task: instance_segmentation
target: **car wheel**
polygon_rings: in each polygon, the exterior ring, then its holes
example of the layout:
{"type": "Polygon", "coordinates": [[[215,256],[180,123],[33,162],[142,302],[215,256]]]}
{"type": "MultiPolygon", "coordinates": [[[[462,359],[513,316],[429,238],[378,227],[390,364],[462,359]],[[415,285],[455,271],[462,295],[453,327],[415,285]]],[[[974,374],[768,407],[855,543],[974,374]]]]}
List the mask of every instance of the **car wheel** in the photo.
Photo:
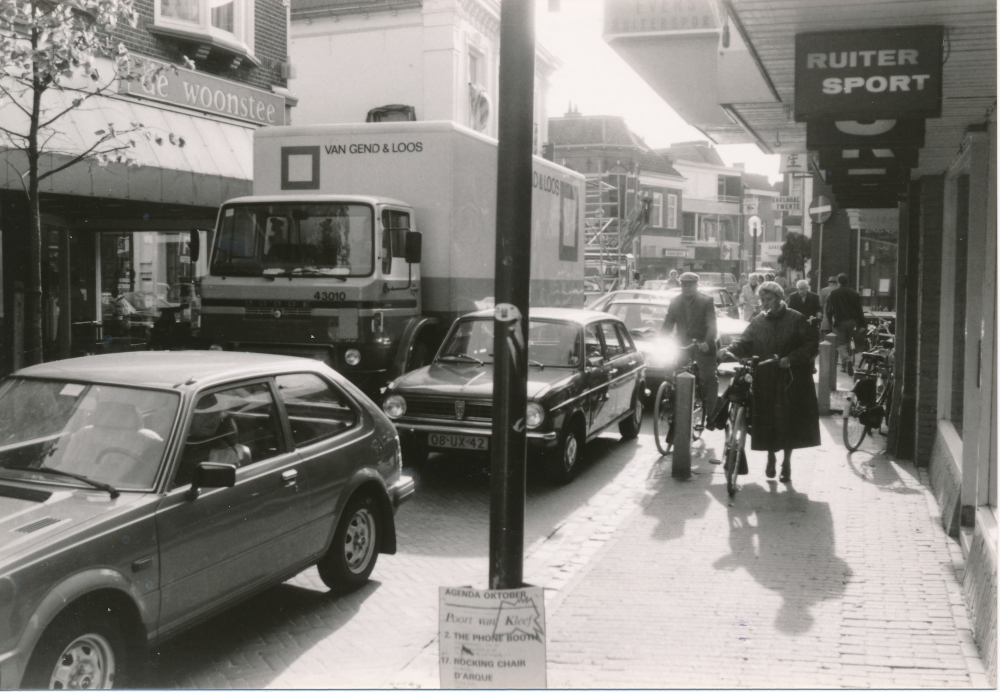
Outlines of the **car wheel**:
{"type": "Polygon", "coordinates": [[[97,689],[132,688],[140,686],[143,667],[142,654],[144,643],[129,642],[112,609],[94,606],[90,607],[72,607],[59,615],[47,628],[34,649],[22,680],[22,687],[37,689],[97,689]]]}
{"type": "Polygon", "coordinates": [[[578,471],[583,449],[584,439],[579,426],[573,421],[568,421],[562,436],[555,450],[550,453],[547,466],[550,478],[558,484],[565,484],[571,481],[578,471]]]}
{"type": "Polygon", "coordinates": [[[619,429],[623,440],[628,440],[635,439],[639,434],[641,426],[643,411],[642,399],[640,394],[638,386],[633,394],[632,401],[631,415],[619,423],[619,429]]]}
{"type": "Polygon", "coordinates": [[[352,497],[345,508],[329,549],[318,564],[319,574],[325,585],[336,593],[348,593],[359,588],[367,582],[374,568],[377,559],[382,527],[378,502],[369,493],[363,492],[352,497]]]}

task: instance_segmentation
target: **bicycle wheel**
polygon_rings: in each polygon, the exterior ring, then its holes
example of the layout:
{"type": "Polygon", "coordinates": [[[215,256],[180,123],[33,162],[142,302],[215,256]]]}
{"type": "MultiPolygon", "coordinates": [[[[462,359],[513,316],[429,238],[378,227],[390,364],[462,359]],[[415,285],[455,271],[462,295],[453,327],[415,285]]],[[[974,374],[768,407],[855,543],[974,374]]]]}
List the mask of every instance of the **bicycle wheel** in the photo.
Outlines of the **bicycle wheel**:
{"type": "Polygon", "coordinates": [[[870,429],[860,421],[860,416],[864,409],[860,404],[852,399],[849,399],[850,406],[846,408],[843,418],[843,441],[847,449],[852,452],[857,450],[868,433],[870,429]]]}
{"type": "Polygon", "coordinates": [[[669,454],[671,448],[670,437],[670,429],[673,421],[674,409],[674,389],[669,381],[664,381],[659,387],[654,400],[654,435],[658,451],[663,455],[669,454]]]}
{"type": "Polygon", "coordinates": [[[724,467],[727,487],[727,491],[730,497],[734,496],[738,489],[738,473],[740,456],[745,444],[746,428],[745,422],[746,410],[745,406],[739,406],[735,414],[731,416],[730,428],[725,447],[725,454],[724,467]]]}
{"type": "Polygon", "coordinates": [[[701,437],[705,428],[707,413],[705,409],[704,402],[699,386],[695,386],[695,391],[692,412],[692,440],[699,440],[701,437]]]}

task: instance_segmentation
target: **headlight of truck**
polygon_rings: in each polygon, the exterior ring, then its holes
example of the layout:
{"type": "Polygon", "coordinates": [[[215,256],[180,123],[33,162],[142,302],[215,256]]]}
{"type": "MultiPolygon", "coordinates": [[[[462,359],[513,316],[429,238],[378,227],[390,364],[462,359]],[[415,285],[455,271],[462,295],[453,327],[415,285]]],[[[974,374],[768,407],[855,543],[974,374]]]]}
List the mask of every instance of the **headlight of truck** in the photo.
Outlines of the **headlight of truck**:
{"type": "Polygon", "coordinates": [[[356,349],[352,348],[345,351],[345,360],[349,366],[357,366],[361,361],[361,353],[356,349]]]}
{"type": "Polygon", "coordinates": [[[404,397],[394,394],[387,397],[383,404],[383,408],[387,415],[393,419],[398,418],[405,414],[406,410],[406,403],[404,397]]]}
{"type": "Polygon", "coordinates": [[[539,404],[534,402],[530,402],[527,404],[526,415],[526,427],[529,429],[535,429],[541,425],[545,418],[545,409],[539,404]]]}

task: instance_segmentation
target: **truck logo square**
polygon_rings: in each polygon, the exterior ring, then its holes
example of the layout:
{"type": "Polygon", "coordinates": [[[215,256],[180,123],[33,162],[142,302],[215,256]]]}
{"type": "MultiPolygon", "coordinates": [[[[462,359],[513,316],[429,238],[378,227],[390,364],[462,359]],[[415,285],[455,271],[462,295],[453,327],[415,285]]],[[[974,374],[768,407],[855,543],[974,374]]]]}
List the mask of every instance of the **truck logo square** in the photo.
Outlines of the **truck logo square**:
{"type": "Polygon", "coordinates": [[[281,147],[281,190],[315,190],[320,188],[320,146],[294,146],[292,147],[281,147]]]}

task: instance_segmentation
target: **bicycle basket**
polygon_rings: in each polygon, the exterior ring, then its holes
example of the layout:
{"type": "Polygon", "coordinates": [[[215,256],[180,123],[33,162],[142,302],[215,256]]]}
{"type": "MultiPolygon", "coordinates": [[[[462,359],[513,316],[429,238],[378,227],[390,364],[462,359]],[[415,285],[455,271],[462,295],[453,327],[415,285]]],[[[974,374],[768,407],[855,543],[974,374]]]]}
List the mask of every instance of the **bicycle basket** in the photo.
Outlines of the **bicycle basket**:
{"type": "Polygon", "coordinates": [[[879,406],[863,411],[859,416],[859,421],[865,426],[874,429],[880,428],[885,414],[884,407],[879,406]]]}
{"type": "Polygon", "coordinates": [[[852,391],[855,395],[859,404],[864,407],[874,406],[877,398],[876,382],[874,378],[866,377],[857,381],[852,388],[852,391]]]}

